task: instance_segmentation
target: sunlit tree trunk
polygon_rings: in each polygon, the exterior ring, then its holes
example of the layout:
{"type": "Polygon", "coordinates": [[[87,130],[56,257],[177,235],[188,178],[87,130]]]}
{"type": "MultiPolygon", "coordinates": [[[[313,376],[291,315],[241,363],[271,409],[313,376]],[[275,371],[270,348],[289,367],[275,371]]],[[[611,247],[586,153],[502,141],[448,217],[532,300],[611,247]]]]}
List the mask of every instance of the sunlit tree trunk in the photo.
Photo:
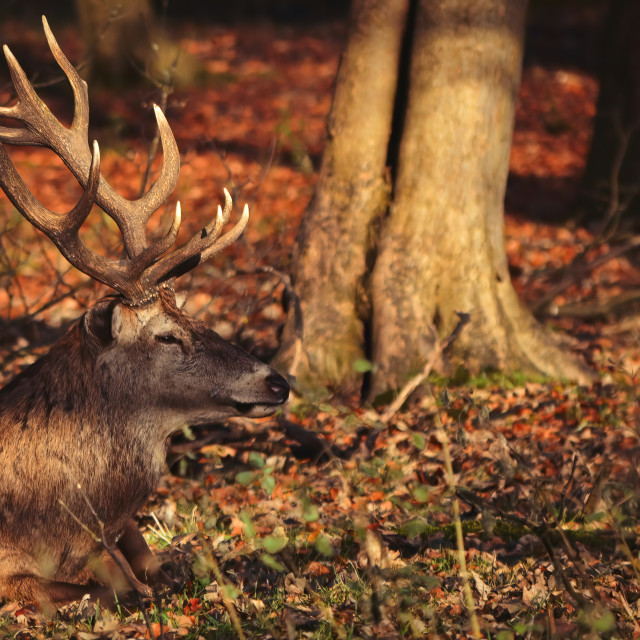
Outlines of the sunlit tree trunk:
{"type": "Polygon", "coordinates": [[[526,0],[449,0],[445,3],[423,0],[419,1],[411,62],[406,120],[400,148],[394,199],[380,238],[379,253],[372,279],[373,316],[372,357],[377,367],[371,395],[399,385],[422,369],[436,340],[450,333],[458,322],[457,311],[470,313],[470,323],[453,346],[456,358],[472,371],[491,368],[509,371],[519,370],[585,379],[584,369],[565,355],[519,303],[510,280],[504,242],[503,205],[523,49],[526,0]]]}
{"type": "MultiPolygon", "coordinates": [[[[591,375],[578,360],[563,350],[519,302],[510,280],[504,242],[503,207],[513,123],[522,62],[526,0],[415,0],[412,6],[410,23],[412,48],[406,58],[408,92],[398,99],[392,139],[400,139],[399,150],[388,152],[390,112],[398,58],[400,26],[392,30],[397,47],[390,50],[380,42],[392,21],[369,21],[369,30],[353,30],[339,77],[330,122],[328,146],[314,203],[307,214],[298,242],[294,277],[304,316],[303,347],[309,358],[303,371],[317,383],[336,387],[353,379],[352,361],[365,352],[374,364],[370,397],[398,387],[424,367],[437,341],[448,335],[457,323],[457,311],[470,314],[470,322],[454,345],[452,359],[472,371],[495,369],[536,373],[587,381],[591,375]],[[356,37],[371,41],[370,47],[381,56],[370,66],[357,65],[357,79],[369,89],[364,99],[340,99],[345,88],[345,65],[356,37]],[[384,159],[391,160],[392,201],[384,202],[384,159]],[[371,223],[386,205],[387,213],[370,246],[371,223]],[[371,83],[387,55],[390,59],[383,68],[385,93],[371,83]],[[345,162],[336,162],[336,150],[352,149],[356,156],[341,155],[345,162]],[[370,126],[371,113],[379,114],[380,134],[370,126]],[[360,289],[371,304],[358,313],[360,289]],[[337,122],[352,123],[348,126],[335,127],[337,122]]],[[[363,18],[363,10],[373,2],[354,5],[354,25],[363,18]]]]}
{"type": "MultiPolygon", "coordinates": [[[[365,280],[371,265],[375,227],[388,205],[389,183],[386,171],[388,145],[391,129],[399,59],[409,0],[354,0],[348,43],[339,68],[333,102],[328,121],[328,136],[315,197],[305,215],[297,240],[293,274],[296,292],[300,299],[304,318],[303,338],[304,356],[298,371],[304,377],[309,373],[322,384],[348,385],[359,379],[353,365],[355,360],[365,356],[364,318],[368,316],[365,280]]],[[[292,321],[285,329],[280,360],[290,358],[296,337],[292,321]]]]}

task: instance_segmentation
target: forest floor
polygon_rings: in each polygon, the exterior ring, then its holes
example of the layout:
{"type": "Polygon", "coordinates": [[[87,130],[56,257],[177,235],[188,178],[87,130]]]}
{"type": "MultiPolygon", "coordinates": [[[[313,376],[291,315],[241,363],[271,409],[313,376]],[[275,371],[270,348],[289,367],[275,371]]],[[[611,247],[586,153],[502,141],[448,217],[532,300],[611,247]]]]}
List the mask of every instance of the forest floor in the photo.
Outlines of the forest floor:
{"type": "MultiPolygon", "coordinates": [[[[0,637],[113,638],[159,636],[197,638],[464,638],[472,635],[475,624],[486,638],[637,638],[640,634],[640,405],[638,400],[640,268],[636,258],[567,220],[587,154],[597,92],[597,80],[579,67],[529,63],[525,67],[517,112],[506,217],[506,245],[514,282],[521,297],[545,322],[563,333],[601,376],[592,387],[491,376],[430,379],[421,394],[387,420],[368,409],[327,398],[294,398],[280,416],[255,422],[240,420],[175,439],[170,447],[169,466],[160,488],[140,516],[141,530],[173,571],[181,571],[185,587],[146,603],[149,621],[124,603],[113,613],[86,602],[62,608],[52,621],[27,606],[6,602],[0,609],[0,637]]],[[[183,168],[175,195],[182,203],[185,236],[213,218],[225,185],[238,203],[249,202],[252,217],[242,241],[180,282],[188,293],[187,308],[223,335],[267,358],[275,350],[283,319],[281,281],[260,267],[286,271],[298,224],[313,192],[344,30],[342,25],[303,27],[219,27],[203,24],[177,24],[179,43],[203,70],[198,86],[177,89],[169,96],[167,114],[181,149],[183,168]]],[[[35,359],[104,290],[76,272],[2,199],[0,203],[0,383],[35,359]]],[[[124,196],[138,194],[154,127],[149,107],[158,95],[144,89],[119,95],[91,90],[92,135],[101,142],[103,176],[124,196]]],[[[15,148],[11,155],[28,185],[46,205],[61,213],[75,204],[80,190],[58,159],[44,150],[15,148]]],[[[0,32],[30,75],[56,76],[52,64],[42,72],[36,61],[47,59],[45,40],[35,27],[4,23],[0,32]]],[[[113,228],[95,211],[86,227],[85,242],[101,251],[113,251],[118,239],[113,228]]],[[[63,118],[69,118],[70,93],[44,89],[41,94],[63,118]]],[[[73,61],[81,57],[74,28],[55,30],[61,45],[73,61]]],[[[8,72],[0,70],[0,104],[9,99],[8,72]]]]}

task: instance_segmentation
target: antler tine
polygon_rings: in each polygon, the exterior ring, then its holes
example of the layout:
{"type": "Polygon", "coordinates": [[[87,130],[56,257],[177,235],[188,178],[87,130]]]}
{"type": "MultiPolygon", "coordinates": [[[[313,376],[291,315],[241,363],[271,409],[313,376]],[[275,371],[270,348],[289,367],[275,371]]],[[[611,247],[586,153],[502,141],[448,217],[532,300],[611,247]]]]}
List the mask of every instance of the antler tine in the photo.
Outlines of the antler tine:
{"type": "MultiPolygon", "coordinates": [[[[223,190],[225,198],[225,205],[224,210],[220,213],[222,213],[223,226],[228,222],[233,205],[232,198],[228,190],[225,187],[223,190]]],[[[220,204],[217,209],[220,211],[220,204]]]]}
{"type": "Polygon", "coordinates": [[[213,221],[204,228],[199,235],[201,240],[206,242],[198,244],[198,238],[195,237],[190,241],[194,244],[189,244],[184,247],[187,252],[193,250],[199,253],[200,249],[194,249],[198,246],[206,246],[217,239],[225,226],[228,223],[233,205],[232,197],[226,188],[222,188],[225,198],[225,205],[224,210],[218,204],[216,216],[213,221]]]}
{"type": "Polygon", "coordinates": [[[87,83],[82,79],[75,68],[69,61],[60,48],[50,28],[46,18],[43,14],[42,19],[43,27],[49,47],[56,61],[67,77],[71,85],[74,96],[74,117],[71,125],[71,129],[77,131],[86,137],[88,133],[89,110],[88,91],[87,83]]]}
{"type": "Polygon", "coordinates": [[[181,222],[181,208],[179,200],[176,204],[174,215],[171,226],[165,235],[143,251],[132,263],[132,273],[138,276],[160,256],[168,250],[174,243],[177,238],[181,222]]]}
{"type": "Polygon", "coordinates": [[[86,188],[77,204],[67,214],[57,214],[44,207],[28,189],[12,163],[5,149],[0,144],[0,185],[10,200],[27,220],[51,239],[66,259],[84,273],[126,295],[131,293],[126,281],[126,269],[118,262],[95,254],[85,247],[78,235],[80,228],[86,219],[93,206],[100,179],[100,155],[98,143],[94,141],[91,165],[86,188]]]}
{"type": "Polygon", "coordinates": [[[176,185],[180,169],[180,155],[174,135],[164,113],[158,105],[154,104],[153,107],[160,136],[163,153],[163,163],[160,176],[145,195],[137,202],[145,201],[145,206],[143,206],[145,225],[149,218],[169,197],[176,185]]]}
{"type": "Polygon", "coordinates": [[[169,197],[177,181],[180,165],[179,153],[174,135],[161,109],[153,105],[163,150],[163,161],[159,178],[139,200],[130,201],[117,194],[100,175],[100,151],[96,141],[90,150],[87,139],[89,106],[87,86],[60,48],[43,15],[43,26],[49,46],[56,61],[67,77],[74,93],[74,116],[70,129],[61,124],[39,98],[23,70],[9,49],[3,48],[19,101],[11,107],[0,107],[0,117],[8,117],[22,122],[23,128],[0,127],[0,143],[44,146],[54,151],[71,171],[84,189],[82,197],[68,213],[60,215],[45,208],[33,195],[20,177],[4,147],[0,144],[0,185],[18,210],[33,224],[50,238],[69,262],[91,277],[117,290],[132,304],[141,304],[154,297],[162,284],[186,272],[204,260],[208,259],[235,241],[246,227],[249,211],[246,205],[238,222],[225,235],[221,234],[230,217],[233,204],[229,191],[224,190],[224,209],[218,206],[215,218],[181,248],[167,254],[177,238],[181,221],[181,208],[178,202],[170,227],[164,236],[149,246],[146,239],[146,225],[150,217],[169,197]],[[127,259],[115,260],[93,253],[80,240],[79,231],[95,203],[116,222],[122,234],[127,259]]]}
{"type": "Polygon", "coordinates": [[[201,261],[206,261],[229,246],[238,239],[243,232],[247,225],[249,217],[249,209],[247,204],[245,204],[240,218],[236,224],[224,235],[220,237],[213,243],[206,250],[202,252],[201,261]]]}
{"type": "Polygon", "coordinates": [[[24,216],[28,221],[46,234],[55,242],[63,238],[73,229],[78,230],[90,212],[98,183],[100,161],[99,146],[94,142],[94,151],[90,174],[87,187],[76,206],[67,214],[59,215],[42,206],[28,189],[10,159],[4,148],[0,144],[0,184],[6,194],[14,205],[24,216]]]}
{"type": "MultiPolygon", "coordinates": [[[[0,116],[16,119],[27,124],[35,114],[33,107],[41,106],[46,114],[54,118],[47,107],[40,101],[17,60],[5,43],[3,50],[16,92],[19,99],[17,103],[11,107],[0,107],[0,116]]],[[[5,127],[0,127],[0,141],[12,144],[19,144],[39,146],[47,146],[46,141],[36,127],[20,129],[5,127]]]]}
{"type": "MultiPolygon", "coordinates": [[[[74,94],[74,118],[70,128],[63,126],[38,97],[21,67],[9,49],[4,47],[5,55],[18,97],[18,103],[10,107],[0,108],[0,115],[21,121],[26,127],[21,129],[0,127],[0,141],[9,144],[27,144],[47,147],[53,150],[71,171],[82,186],[86,187],[91,157],[87,137],[89,108],[87,86],[62,51],[43,16],[43,25],[49,46],[55,59],[67,77],[74,94]]],[[[159,108],[154,108],[159,129],[163,153],[163,162],[159,177],[149,190],[138,200],[131,201],[117,194],[102,177],[96,195],[96,202],[116,223],[120,230],[128,257],[133,259],[147,248],[146,224],[151,215],[167,200],[176,185],[179,173],[180,161],[177,145],[166,119],[159,108]]]]}
{"type": "Polygon", "coordinates": [[[61,231],[61,235],[65,237],[73,236],[77,237],[80,229],[91,211],[95,201],[95,196],[99,187],[100,175],[100,164],[101,160],[98,142],[94,140],[92,148],[92,157],[87,185],[80,199],[74,208],[67,213],[61,216],[54,215],[58,218],[61,231]]]}
{"type": "Polygon", "coordinates": [[[160,259],[146,270],[142,277],[144,283],[148,286],[152,286],[180,276],[224,249],[237,239],[245,229],[249,216],[249,210],[246,204],[241,217],[231,230],[220,238],[220,234],[224,225],[225,213],[227,220],[232,206],[231,198],[225,188],[225,211],[219,205],[215,220],[193,237],[182,247],[160,259]]]}

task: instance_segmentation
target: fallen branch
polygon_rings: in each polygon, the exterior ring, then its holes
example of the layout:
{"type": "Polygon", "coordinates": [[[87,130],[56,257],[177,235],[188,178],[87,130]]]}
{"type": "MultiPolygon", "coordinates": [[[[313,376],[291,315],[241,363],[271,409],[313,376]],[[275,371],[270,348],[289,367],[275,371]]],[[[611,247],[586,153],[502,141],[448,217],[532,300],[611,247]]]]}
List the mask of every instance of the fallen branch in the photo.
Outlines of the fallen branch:
{"type": "Polygon", "coordinates": [[[601,318],[612,315],[622,315],[629,312],[630,305],[640,302],[640,290],[634,290],[625,292],[605,299],[601,301],[586,301],[566,304],[559,307],[554,313],[554,317],[568,317],[577,318],[585,320],[601,318]]]}
{"type": "Polygon", "coordinates": [[[466,313],[457,312],[459,319],[457,325],[448,337],[443,341],[437,341],[434,346],[428,361],[426,362],[422,371],[407,382],[390,405],[378,419],[382,424],[387,424],[401,408],[411,394],[424,382],[440,359],[443,353],[455,342],[465,325],[469,323],[470,319],[470,315],[466,313]]]}
{"type": "Polygon", "coordinates": [[[370,429],[365,427],[360,427],[356,432],[354,441],[350,446],[340,447],[334,444],[330,444],[327,440],[304,428],[283,418],[279,422],[281,427],[287,438],[296,441],[297,445],[289,445],[289,449],[296,458],[308,458],[313,459],[319,462],[328,458],[336,458],[342,460],[346,460],[350,459],[359,447],[363,439],[370,434],[370,429]]]}
{"type": "Polygon", "coordinates": [[[584,279],[587,274],[610,261],[640,246],[640,235],[635,235],[625,243],[612,248],[607,254],[598,257],[590,262],[586,262],[586,256],[588,252],[602,244],[601,242],[593,242],[581,252],[575,256],[572,262],[555,271],[564,274],[560,282],[550,288],[547,292],[536,304],[533,309],[534,315],[538,316],[546,312],[556,296],[563,292],[571,286],[584,279]]]}

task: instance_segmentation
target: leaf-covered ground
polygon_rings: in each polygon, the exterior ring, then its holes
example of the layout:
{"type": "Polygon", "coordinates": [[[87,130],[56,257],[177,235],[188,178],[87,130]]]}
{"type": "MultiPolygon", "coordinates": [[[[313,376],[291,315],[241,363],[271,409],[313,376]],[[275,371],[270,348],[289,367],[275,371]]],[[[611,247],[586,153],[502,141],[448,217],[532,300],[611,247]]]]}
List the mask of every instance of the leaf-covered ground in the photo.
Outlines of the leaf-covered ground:
{"type": "MultiPolygon", "coordinates": [[[[148,621],[129,602],[110,613],[85,602],[65,608],[52,620],[13,602],[0,609],[0,636],[73,638],[176,636],[212,638],[465,638],[479,628],[484,637],[636,638],[640,633],[639,515],[640,412],[637,371],[640,364],[638,309],[630,302],[640,286],[638,267],[629,251],[612,258],[609,244],[594,245],[591,232],[563,224],[585,162],[598,83],[580,68],[533,65],[525,67],[516,122],[506,220],[507,248],[514,281],[523,300],[571,338],[572,344],[602,375],[592,388],[500,377],[433,379],[408,406],[385,421],[372,411],[338,404],[330,398],[295,399],[281,416],[260,422],[236,421],[205,432],[184,433],[171,444],[167,476],[139,520],[146,536],[186,586],[146,604],[148,621]]],[[[187,308],[223,334],[266,356],[273,352],[283,319],[281,282],[261,266],[286,271],[296,228],[313,191],[344,26],[224,28],[201,24],[177,24],[175,34],[184,50],[199,60],[206,72],[197,87],[175,90],[166,109],[182,153],[183,167],[176,194],[185,212],[184,236],[214,216],[223,185],[251,205],[252,219],[243,240],[181,283],[189,293],[187,308]]],[[[74,271],[2,199],[0,207],[0,382],[33,361],[101,290],[74,271]]],[[[156,94],[140,90],[120,96],[92,91],[93,136],[102,142],[102,173],[123,195],[137,195],[153,130],[149,107],[156,94]]],[[[78,198],[78,188],[59,161],[43,150],[16,148],[11,154],[25,180],[43,202],[59,212],[69,209],[78,198]]],[[[44,39],[33,26],[3,23],[0,36],[35,60],[46,57],[44,39]]],[[[117,249],[117,236],[96,211],[86,231],[87,242],[105,252],[117,249]]],[[[69,117],[69,94],[42,90],[59,115],[69,117]]],[[[56,31],[62,46],[72,57],[80,51],[74,28],[56,31]]]]}

